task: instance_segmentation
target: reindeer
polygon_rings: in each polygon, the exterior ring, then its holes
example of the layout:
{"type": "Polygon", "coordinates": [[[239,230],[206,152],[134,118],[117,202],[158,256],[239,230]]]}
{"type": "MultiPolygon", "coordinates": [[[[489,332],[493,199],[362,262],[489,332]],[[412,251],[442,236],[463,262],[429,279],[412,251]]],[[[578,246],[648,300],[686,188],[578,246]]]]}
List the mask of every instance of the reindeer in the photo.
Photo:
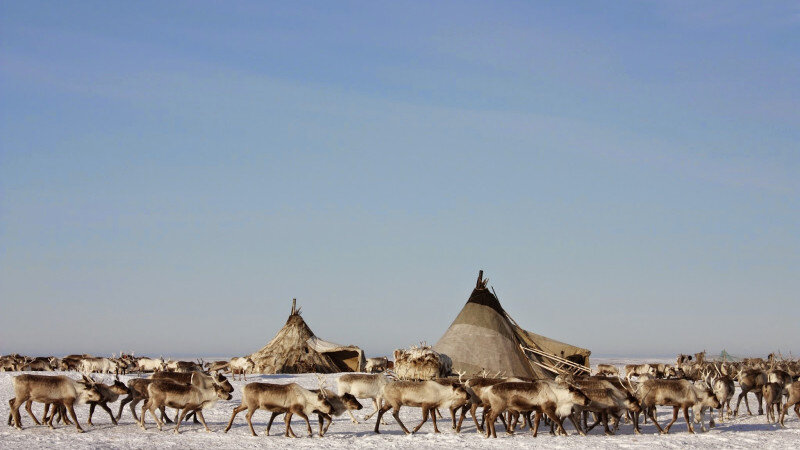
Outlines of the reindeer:
{"type": "Polygon", "coordinates": [[[779,423],[778,417],[780,417],[783,387],[780,383],[770,382],[762,386],[762,395],[767,412],[767,422],[769,425],[772,421],[779,423]]]}
{"type": "MultiPolygon", "coordinates": [[[[246,419],[252,435],[257,436],[252,424],[252,416],[257,410],[262,409],[276,413],[285,413],[285,437],[297,437],[291,428],[290,423],[292,415],[297,414],[306,421],[309,436],[313,435],[307,415],[317,412],[324,414],[330,414],[333,408],[323,392],[314,393],[294,383],[285,385],[254,382],[246,385],[243,390],[241,404],[233,410],[230,420],[224,432],[227,433],[231,427],[234,419],[238,413],[247,409],[246,419]]],[[[269,435],[269,427],[266,434],[269,435]]]]}
{"type": "Polygon", "coordinates": [[[118,423],[111,410],[106,404],[116,402],[120,395],[130,395],[130,389],[120,381],[118,375],[112,384],[108,385],[100,383],[96,385],[101,396],[100,400],[87,402],[90,406],[87,424],[93,427],[92,416],[96,406],[99,406],[105,410],[109,415],[113,424],[117,425],[118,423]]]}
{"type": "MultiPolygon", "coordinates": [[[[214,384],[219,384],[225,393],[232,393],[234,389],[230,382],[225,376],[218,373],[214,376],[199,372],[183,373],[185,372],[173,372],[163,371],[154,373],[149,377],[154,380],[169,380],[181,384],[190,384],[195,376],[203,388],[209,388],[214,384]]],[[[186,418],[192,418],[195,423],[198,423],[197,417],[192,410],[186,418]]],[[[175,421],[178,417],[177,412],[175,421]]],[[[162,416],[164,411],[162,410],[162,416]]]]}
{"type": "MultiPolygon", "coordinates": [[[[94,382],[84,375],[82,381],[77,381],[65,376],[30,375],[26,374],[14,377],[13,382],[15,397],[9,402],[11,415],[16,428],[22,429],[19,410],[20,406],[25,402],[27,411],[37,425],[40,424],[31,411],[31,402],[37,402],[48,404],[61,404],[67,409],[79,432],[84,431],[78,422],[74,409],[74,404],[100,400],[101,396],[94,382]]],[[[52,428],[53,413],[47,425],[52,428]]]]}
{"type": "Polygon", "coordinates": [[[203,365],[202,360],[196,361],[198,362],[192,361],[177,361],[175,372],[181,373],[202,372],[203,370],[203,365]]]}
{"type": "Polygon", "coordinates": [[[166,368],[166,364],[162,357],[157,359],[143,357],[137,359],[136,362],[135,370],[141,373],[144,372],[151,372],[164,371],[166,368]]]}
{"type": "Polygon", "coordinates": [[[211,387],[206,387],[202,373],[191,373],[191,384],[180,384],[167,380],[154,380],[148,387],[148,398],[142,408],[140,426],[145,431],[146,411],[150,411],[157,423],[158,429],[162,430],[163,424],[155,413],[156,409],[165,406],[169,406],[180,410],[180,416],[176,421],[175,434],[179,434],[179,426],[188,412],[193,411],[200,420],[207,432],[211,432],[204,419],[202,411],[215,405],[218,399],[229,400],[233,397],[215,378],[211,387]]]}
{"type": "Polygon", "coordinates": [[[383,386],[380,394],[385,403],[379,410],[374,431],[378,434],[381,419],[386,411],[392,408],[392,415],[406,434],[416,433],[427,420],[429,413],[433,411],[432,417],[435,433],[439,433],[436,421],[436,409],[440,407],[456,408],[465,404],[468,400],[468,393],[463,386],[456,384],[444,383],[433,380],[426,381],[392,381],[383,386]],[[416,426],[412,432],[407,429],[399,417],[399,411],[402,406],[422,407],[422,421],[416,426]]]}
{"type": "Polygon", "coordinates": [[[647,409],[653,422],[662,434],[667,434],[672,426],[677,420],[679,409],[683,410],[689,433],[695,433],[689,418],[688,408],[693,408],[696,423],[701,423],[701,430],[706,431],[703,422],[703,407],[720,408],[721,406],[715,395],[707,385],[703,389],[696,387],[690,380],[651,380],[641,383],[638,390],[641,406],[647,409]],[[673,419],[664,429],[660,426],[656,418],[656,406],[673,406],[673,419]]]}
{"type": "Polygon", "coordinates": [[[86,355],[68,355],[61,359],[59,365],[59,370],[64,371],[69,371],[73,370],[77,371],[80,370],[80,367],[84,358],[90,358],[93,356],[84,354],[86,355]]]}
{"type": "Polygon", "coordinates": [[[619,376],[619,371],[616,366],[609,364],[598,364],[597,369],[596,375],[600,375],[619,376]]]}
{"type": "Polygon", "coordinates": [[[788,396],[788,392],[786,389],[787,386],[792,383],[793,379],[792,375],[786,371],[779,369],[772,369],[767,372],[767,381],[770,383],[777,383],[782,386],[783,394],[788,396]]]}
{"type": "Polygon", "coordinates": [[[639,377],[646,374],[655,377],[656,375],[656,368],[648,364],[630,364],[625,366],[625,373],[628,380],[633,376],[639,377]]]}
{"type": "Polygon", "coordinates": [[[78,367],[81,372],[88,373],[118,373],[119,367],[117,363],[108,358],[98,357],[87,357],[82,359],[78,367]]]}
{"type": "MultiPolygon", "coordinates": [[[[572,383],[588,396],[592,402],[585,409],[583,420],[587,433],[592,429],[602,420],[607,435],[613,434],[608,426],[608,418],[610,414],[615,420],[615,431],[619,426],[619,421],[623,413],[631,413],[636,417],[641,410],[638,400],[621,384],[617,385],[612,380],[596,377],[578,378],[574,379],[572,383]],[[590,426],[586,423],[586,412],[593,412],[597,418],[594,424],[590,426]]],[[[637,419],[633,424],[635,433],[640,435],[637,419]]]]}
{"type": "Polygon", "coordinates": [[[0,371],[4,372],[9,371],[19,371],[21,363],[24,363],[24,360],[20,361],[16,357],[20,355],[13,354],[11,355],[5,355],[0,358],[0,371]]]}
{"type": "Polygon", "coordinates": [[[780,419],[780,423],[781,427],[785,427],[784,423],[784,419],[788,410],[789,406],[794,406],[793,410],[800,419],[800,381],[796,381],[787,386],[787,388],[789,395],[781,411],[780,419]]]}
{"type": "MultiPolygon", "coordinates": [[[[120,395],[130,393],[129,388],[119,381],[118,375],[112,384],[108,385],[101,383],[95,383],[101,398],[99,401],[87,401],[90,406],[87,424],[93,427],[92,418],[96,406],[103,408],[109,415],[113,424],[117,426],[118,422],[114,416],[107,403],[116,401],[120,395]]],[[[63,405],[59,405],[53,404],[52,414],[58,412],[62,421],[69,424],[64,409],[63,405]]],[[[48,410],[50,405],[46,405],[42,423],[48,418],[48,410]]]]}
{"type": "MultiPolygon", "coordinates": [[[[596,417],[595,423],[587,427],[585,431],[588,432],[601,422],[603,423],[605,434],[610,435],[614,434],[608,426],[610,416],[615,420],[615,429],[617,429],[622,412],[633,411],[638,413],[640,410],[637,400],[630,401],[625,395],[619,395],[619,391],[611,388],[581,387],[580,389],[590,400],[589,404],[583,407],[577,408],[583,410],[583,416],[585,422],[587,413],[592,412],[596,417]]],[[[637,434],[640,433],[637,422],[634,427],[637,434]]]]}
{"type": "Polygon", "coordinates": [[[179,372],[167,372],[166,371],[153,373],[150,377],[150,379],[157,380],[170,380],[179,383],[186,384],[191,383],[195,376],[204,383],[203,387],[209,387],[212,382],[220,385],[225,392],[229,393],[233,392],[234,388],[224,375],[219,374],[219,373],[213,376],[200,372],[185,373],[179,372]]]}
{"type": "MultiPolygon", "coordinates": [[[[130,403],[129,406],[133,417],[136,422],[140,422],[135,410],[136,405],[140,402],[147,399],[149,394],[148,395],[147,387],[155,380],[140,378],[133,378],[127,382],[128,391],[128,395],[120,401],[119,411],[115,420],[119,421],[120,419],[125,405],[130,403]]],[[[162,421],[173,422],[162,413],[162,421]]]]}
{"type": "MultiPolygon", "coordinates": [[[[135,422],[140,422],[140,419],[137,414],[135,408],[139,402],[147,400],[149,395],[147,388],[154,381],[153,379],[133,378],[127,382],[127,387],[129,391],[127,396],[120,401],[120,405],[116,420],[119,421],[125,405],[128,404],[135,422]]],[[[165,407],[161,407],[161,420],[164,422],[169,424],[174,423],[165,413],[165,407]]],[[[194,422],[199,423],[196,418],[194,422]]]]}
{"type": "Polygon", "coordinates": [[[58,366],[58,358],[52,357],[38,357],[31,359],[26,360],[21,370],[36,371],[46,371],[50,372],[55,370],[58,366]]]}
{"type": "Polygon", "coordinates": [[[728,376],[723,374],[721,370],[715,366],[714,367],[718,375],[717,377],[710,377],[708,384],[712,386],[713,391],[721,406],[719,416],[720,422],[724,422],[724,411],[727,406],[727,417],[730,418],[732,414],[730,403],[735,391],[735,385],[733,380],[728,376]]]}
{"type": "Polygon", "coordinates": [[[240,379],[246,380],[246,373],[252,371],[255,366],[255,362],[248,356],[246,357],[235,357],[231,359],[228,365],[231,371],[232,377],[235,381],[236,378],[235,375],[240,373],[240,379]]]}
{"type": "Polygon", "coordinates": [[[374,358],[366,358],[365,371],[368,373],[375,373],[382,372],[388,370],[388,364],[389,362],[387,357],[378,357],[374,358]]]}
{"type": "MultiPolygon", "coordinates": [[[[315,374],[319,382],[319,389],[314,389],[310,392],[317,393],[322,393],[323,397],[331,404],[332,409],[330,413],[323,413],[318,411],[314,411],[317,415],[319,423],[319,436],[323,437],[332,422],[332,416],[340,416],[346,411],[355,410],[359,410],[363,408],[361,404],[355,397],[350,394],[345,394],[340,396],[325,387],[325,381],[323,377],[318,374],[315,374]]],[[[272,412],[267,427],[266,433],[269,435],[269,431],[274,420],[278,416],[285,413],[277,412],[272,412]]]]}
{"type": "MultiPolygon", "coordinates": [[[[384,373],[379,374],[345,374],[338,378],[337,383],[337,391],[339,396],[346,394],[350,394],[359,399],[372,399],[376,410],[365,416],[363,420],[367,420],[378,412],[382,404],[381,397],[381,390],[386,384],[390,382],[390,378],[384,373]]],[[[358,423],[352,412],[348,410],[353,423],[358,423]]]]}
{"type": "Polygon", "coordinates": [[[208,364],[207,371],[210,372],[216,372],[214,373],[224,372],[230,370],[229,363],[228,361],[215,361],[208,364]]]}
{"type": "Polygon", "coordinates": [[[763,411],[761,402],[763,385],[767,383],[767,374],[760,370],[752,370],[741,369],[737,376],[741,392],[738,397],[734,413],[734,417],[738,416],[739,405],[743,397],[749,414],[752,415],[747,398],[747,393],[752,391],[756,396],[758,403],[758,411],[759,415],[763,414],[763,411]]]}
{"type": "Polygon", "coordinates": [[[350,394],[338,395],[332,391],[327,389],[318,389],[311,392],[322,393],[331,405],[331,413],[316,412],[318,417],[320,430],[319,434],[320,438],[324,436],[332,422],[332,416],[341,416],[345,411],[360,410],[364,407],[355,397],[350,394]]]}
{"type": "MultiPolygon", "coordinates": [[[[464,384],[470,397],[469,410],[475,424],[477,432],[482,434],[484,431],[483,425],[489,409],[488,396],[487,398],[488,388],[497,384],[509,381],[523,381],[518,379],[510,379],[493,377],[491,378],[482,376],[469,379],[464,384]],[[476,413],[478,407],[482,407],[482,418],[481,423],[478,423],[476,413]]],[[[457,426],[455,431],[460,432],[461,426],[466,414],[466,409],[463,409],[457,426]]],[[[509,428],[504,418],[501,414],[499,417],[503,423],[504,427],[509,428]]]]}
{"type": "MultiPolygon", "coordinates": [[[[529,382],[505,382],[488,387],[487,398],[490,410],[487,416],[486,427],[487,432],[486,437],[496,438],[495,421],[506,410],[518,413],[532,411],[536,413],[532,434],[536,438],[540,420],[543,413],[556,423],[559,433],[567,434],[563,427],[562,418],[572,416],[573,406],[586,406],[590,405],[590,399],[582,392],[578,388],[548,380],[529,382]]],[[[575,423],[576,427],[582,432],[579,425],[575,423]]]]}

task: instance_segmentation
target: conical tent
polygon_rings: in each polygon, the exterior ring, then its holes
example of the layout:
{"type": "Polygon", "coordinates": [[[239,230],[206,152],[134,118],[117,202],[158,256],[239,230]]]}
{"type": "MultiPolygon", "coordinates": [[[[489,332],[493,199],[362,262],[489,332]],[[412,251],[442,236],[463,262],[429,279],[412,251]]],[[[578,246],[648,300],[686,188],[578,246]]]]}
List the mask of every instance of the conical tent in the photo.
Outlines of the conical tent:
{"type": "Polygon", "coordinates": [[[480,271],[477,284],[464,307],[434,348],[438,352],[445,354],[452,359],[454,372],[465,372],[470,376],[478,375],[484,371],[493,374],[499,372],[503,375],[526,378],[554,378],[558,373],[588,370],[590,351],[579,347],[571,346],[525,330],[518,326],[503,308],[497,298],[486,286],[482,271],[480,271]]]}
{"type": "Polygon", "coordinates": [[[325,373],[331,373],[347,371],[363,371],[365,360],[363,351],[355,346],[344,346],[328,342],[316,337],[301,316],[294,300],[291,313],[285,325],[267,345],[249,356],[255,362],[255,371],[266,374],[287,373],[306,373],[310,372],[325,373]]]}

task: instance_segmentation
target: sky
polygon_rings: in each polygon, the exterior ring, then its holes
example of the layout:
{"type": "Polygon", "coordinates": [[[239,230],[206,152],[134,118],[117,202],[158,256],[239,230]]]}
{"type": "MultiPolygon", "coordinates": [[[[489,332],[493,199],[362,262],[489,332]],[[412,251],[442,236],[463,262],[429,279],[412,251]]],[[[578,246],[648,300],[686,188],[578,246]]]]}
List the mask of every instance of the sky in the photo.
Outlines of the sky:
{"type": "Polygon", "coordinates": [[[371,356],[440,338],[468,298],[481,268],[507,311],[522,327],[606,355],[650,356],[725,350],[734,355],[800,354],[800,5],[796,2],[638,1],[606,2],[243,2],[0,1],[0,353],[46,354],[134,352],[152,355],[245,355],[263,347],[285,322],[294,297],[315,334],[333,342],[359,345],[371,356]]]}

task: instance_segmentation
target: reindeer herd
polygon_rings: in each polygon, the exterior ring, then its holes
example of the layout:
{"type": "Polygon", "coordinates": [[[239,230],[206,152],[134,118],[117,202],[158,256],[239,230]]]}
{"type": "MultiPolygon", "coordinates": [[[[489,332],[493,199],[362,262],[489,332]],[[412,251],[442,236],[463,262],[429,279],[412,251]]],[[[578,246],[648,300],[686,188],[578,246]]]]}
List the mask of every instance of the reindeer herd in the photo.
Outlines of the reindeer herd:
{"type": "MultiPolygon", "coordinates": [[[[388,411],[405,434],[416,433],[430,418],[435,433],[440,432],[436,417],[448,410],[454,432],[460,432],[468,413],[480,434],[495,439],[498,420],[509,435],[527,426],[535,438],[542,420],[552,434],[567,435],[565,425],[569,423],[583,436],[600,424],[607,435],[613,434],[624,425],[631,426],[634,433],[640,433],[640,424],[649,420],[665,435],[682,415],[691,434],[697,423],[702,431],[714,426],[717,413],[720,423],[737,416],[742,399],[751,416],[748,394],[754,395],[760,415],[766,410],[766,422],[783,426],[790,407],[800,419],[800,361],[774,357],[747,359],[739,362],[707,361],[703,352],[693,356],[679,355],[675,364],[641,364],[625,366],[623,376],[614,365],[598,365],[595,375],[562,373],[555,380],[510,378],[487,374],[465,379],[464,374],[431,380],[398,380],[390,370],[374,373],[355,373],[339,375],[335,391],[325,386],[326,380],[317,374],[320,389],[310,390],[296,384],[250,382],[242,388],[241,402],[233,410],[224,432],[229,432],[238,413],[245,412],[245,420],[252,435],[257,436],[251,419],[259,409],[271,412],[266,430],[267,436],[276,417],[284,414],[285,436],[297,437],[290,424],[295,415],[305,422],[307,435],[313,435],[310,417],[317,416],[320,437],[325,435],[334,418],[348,412],[352,421],[358,423],[353,411],[363,409],[359,399],[372,401],[373,410],[364,420],[375,416],[374,433],[379,433],[388,411]],[[399,415],[402,407],[421,408],[421,421],[410,431],[399,415]],[[657,407],[672,407],[672,420],[664,426],[657,421],[657,407]],[[740,391],[732,411],[731,405],[737,385],[740,391]]],[[[127,404],[136,423],[145,430],[148,411],[161,431],[165,423],[175,423],[174,432],[178,433],[183,420],[193,420],[211,432],[202,413],[221,400],[231,400],[234,388],[222,372],[244,378],[253,371],[254,363],[247,357],[212,363],[143,358],[124,353],[117,358],[96,358],[89,355],[71,355],[60,359],[52,357],[30,358],[17,355],[0,356],[0,371],[81,371],[81,380],[64,375],[24,374],[13,377],[14,397],[9,400],[8,424],[22,429],[20,410],[22,405],[35,424],[54,428],[54,420],[83,430],[75,413],[75,404],[89,404],[88,425],[97,406],[106,411],[116,426],[127,404]],[[111,385],[94,379],[91,373],[117,374],[111,385]],[[34,402],[45,404],[40,421],[31,409],[34,402]],[[118,379],[122,373],[140,373],[125,384],[118,379]],[[116,415],[108,405],[119,399],[120,403],[116,415]],[[167,414],[167,407],[176,410],[172,420],[167,414]],[[139,416],[135,409],[142,402],[139,416]]],[[[375,361],[379,371],[387,367],[386,361],[375,361]]]]}

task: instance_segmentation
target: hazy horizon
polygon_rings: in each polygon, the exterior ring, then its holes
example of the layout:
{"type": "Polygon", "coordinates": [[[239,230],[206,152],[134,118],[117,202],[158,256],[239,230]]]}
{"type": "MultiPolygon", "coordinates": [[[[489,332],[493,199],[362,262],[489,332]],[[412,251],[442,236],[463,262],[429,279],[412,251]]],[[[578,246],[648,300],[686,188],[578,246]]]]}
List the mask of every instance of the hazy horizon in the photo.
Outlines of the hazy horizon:
{"type": "Polygon", "coordinates": [[[467,299],[482,268],[507,311],[524,328],[601,354],[650,356],[725,350],[734,355],[800,354],[800,106],[800,8],[796,2],[434,2],[77,2],[0,2],[0,353],[42,354],[135,352],[153,355],[244,355],[262,347],[284,324],[295,296],[312,330],[324,340],[362,346],[371,356],[441,337],[467,299]]]}

